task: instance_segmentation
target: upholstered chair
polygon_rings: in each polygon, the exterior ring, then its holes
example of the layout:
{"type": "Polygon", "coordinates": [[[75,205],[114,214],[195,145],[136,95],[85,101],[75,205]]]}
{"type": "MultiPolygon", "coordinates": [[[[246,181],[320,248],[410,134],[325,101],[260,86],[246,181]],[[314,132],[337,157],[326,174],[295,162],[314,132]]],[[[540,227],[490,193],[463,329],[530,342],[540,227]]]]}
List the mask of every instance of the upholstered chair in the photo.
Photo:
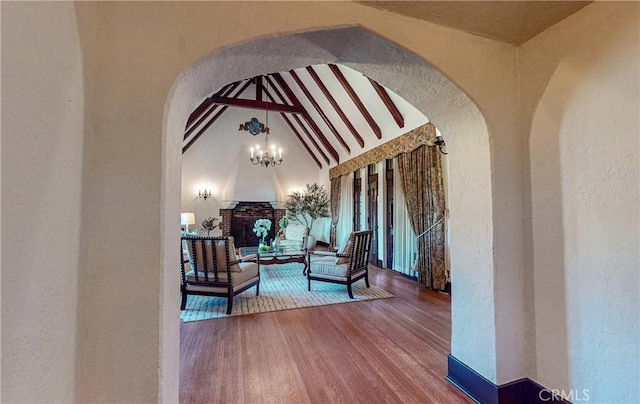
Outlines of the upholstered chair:
{"type": "Polygon", "coordinates": [[[308,268],[307,272],[308,286],[308,290],[311,291],[311,281],[318,281],[342,284],[346,285],[349,296],[353,300],[352,284],[360,279],[364,279],[367,287],[370,287],[368,276],[368,263],[372,232],[371,230],[352,232],[347,242],[338,252],[318,251],[309,250],[307,256],[308,268]]]}
{"type": "Polygon", "coordinates": [[[259,265],[259,258],[254,255],[243,257],[236,256],[235,248],[232,237],[206,237],[186,235],[182,237],[182,247],[186,254],[186,259],[181,260],[181,291],[182,295],[181,310],[185,310],[187,295],[201,295],[223,297],[227,297],[227,314],[231,314],[234,296],[256,285],[256,295],[259,295],[259,284],[260,280],[259,265]]]}

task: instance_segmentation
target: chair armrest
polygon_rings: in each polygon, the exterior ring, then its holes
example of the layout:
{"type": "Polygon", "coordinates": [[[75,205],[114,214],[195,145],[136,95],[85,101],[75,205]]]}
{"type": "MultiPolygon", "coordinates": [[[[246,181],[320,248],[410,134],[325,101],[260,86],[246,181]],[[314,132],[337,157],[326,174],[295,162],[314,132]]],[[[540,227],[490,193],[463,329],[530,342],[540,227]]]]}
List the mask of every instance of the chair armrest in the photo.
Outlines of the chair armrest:
{"type": "Polygon", "coordinates": [[[334,252],[324,251],[315,251],[309,250],[309,254],[312,255],[330,256],[334,256],[338,255],[334,252]]]}
{"type": "Polygon", "coordinates": [[[249,254],[247,255],[238,257],[238,262],[246,262],[254,260],[257,258],[257,254],[249,254]]]}

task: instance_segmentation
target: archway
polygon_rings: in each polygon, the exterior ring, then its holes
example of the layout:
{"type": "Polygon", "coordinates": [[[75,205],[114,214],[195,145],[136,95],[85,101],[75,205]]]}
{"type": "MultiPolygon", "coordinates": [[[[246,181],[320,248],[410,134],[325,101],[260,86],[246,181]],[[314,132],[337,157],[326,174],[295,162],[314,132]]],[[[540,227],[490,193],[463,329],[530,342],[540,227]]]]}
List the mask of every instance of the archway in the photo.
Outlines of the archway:
{"type": "Polygon", "coordinates": [[[457,287],[452,299],[452,354],[490,380],[496,379],[496,344],[494,306],[494,274],[491,167],[488,129],[480,111],[464,92],[436,68],[405,49],[361,27],[347,27],[258,39],[217,51],[189,68],[177,79],[165,106],[163,191],[164,207],[164,249],[170,252],[164,255],[162,327],[172,327],[171,321],[178,322],[177,280],[174,275],[172,247],[178,244],[178,237],[172,225],[179,211],[180,157],[183,129],[188,115],[205,96],[226,84],[244,78],[316,64],[339,63],[362,73],[394,91],[425,114],[446,137],[449,153],[449,194],[452,283],[457,287]]]}

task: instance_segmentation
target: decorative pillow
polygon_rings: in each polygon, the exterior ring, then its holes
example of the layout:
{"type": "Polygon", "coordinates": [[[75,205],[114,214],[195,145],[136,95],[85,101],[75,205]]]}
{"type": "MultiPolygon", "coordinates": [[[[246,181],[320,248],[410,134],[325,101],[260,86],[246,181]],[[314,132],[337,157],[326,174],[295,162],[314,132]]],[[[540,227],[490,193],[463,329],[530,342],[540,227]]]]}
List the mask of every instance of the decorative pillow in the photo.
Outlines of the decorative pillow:
{"type": "Polygon", "coordinates": [[[302,240],[304,235],[308,235],[309,230],[306,226],[299,224],[289,224],[285,231],[285,235],[286,239],[291,240],[302,240]]]}
{"type": "MultiPolygon", "coordinates": [[[[343,246],[342,250],[337,253],[339,254],[351,255],[352,244],[352,240],[351,235],[350,235],[348,240],[344,246],[343,246]]],[[[349,262],[349,257],[337,257],[336,260],[336,264],[340,265],[341,264],[345,264],[349,262]]]]}

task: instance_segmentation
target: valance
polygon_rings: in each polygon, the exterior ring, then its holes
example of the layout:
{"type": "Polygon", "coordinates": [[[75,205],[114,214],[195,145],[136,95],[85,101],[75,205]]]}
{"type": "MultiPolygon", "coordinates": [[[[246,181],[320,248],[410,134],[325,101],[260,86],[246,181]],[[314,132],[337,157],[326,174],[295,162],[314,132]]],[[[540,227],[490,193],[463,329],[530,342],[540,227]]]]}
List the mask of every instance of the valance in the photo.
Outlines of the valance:
{"type": "Polygon", "coordinates": [[[436,136],[436,127],[429,122],[423,125],[385,143],[377,147],[351,159],[329,170],[329,174],[330,180],[355,171],[356,170],[385,159],[389,159],[401,153],[410,152],[420,146],[425,145],[432,146],[436,136]]]}

